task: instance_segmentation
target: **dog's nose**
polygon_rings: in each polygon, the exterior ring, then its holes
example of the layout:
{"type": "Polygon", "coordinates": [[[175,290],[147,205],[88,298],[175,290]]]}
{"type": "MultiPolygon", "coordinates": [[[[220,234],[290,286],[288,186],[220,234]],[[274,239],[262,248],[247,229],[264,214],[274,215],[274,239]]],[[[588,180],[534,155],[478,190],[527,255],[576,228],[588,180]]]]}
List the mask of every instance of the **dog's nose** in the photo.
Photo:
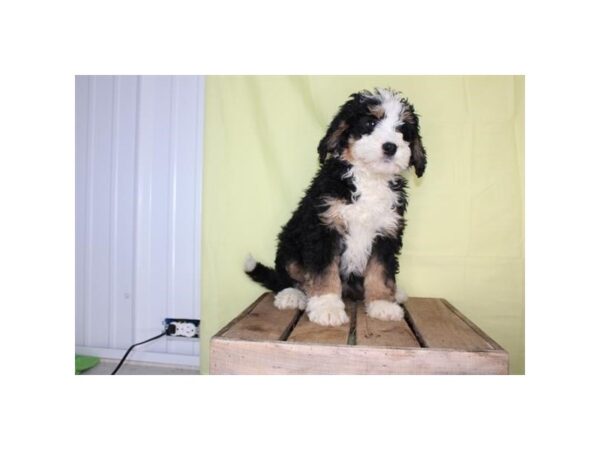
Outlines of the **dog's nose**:
{"type": "Polygon", "coordinates": [[[396,153],[397,149],[397,145],[391,142],[387,142],[383,144],[383,150],[386,156],[392,156],[396,153]]]}

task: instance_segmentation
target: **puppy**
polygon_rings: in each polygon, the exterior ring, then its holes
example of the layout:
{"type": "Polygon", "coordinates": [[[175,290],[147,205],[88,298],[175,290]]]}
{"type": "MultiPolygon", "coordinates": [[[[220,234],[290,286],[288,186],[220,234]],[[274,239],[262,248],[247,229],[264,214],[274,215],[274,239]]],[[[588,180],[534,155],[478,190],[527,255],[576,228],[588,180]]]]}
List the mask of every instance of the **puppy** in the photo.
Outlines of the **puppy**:
{"type": "Polygon", "coordinates": [[[310,321],[326,326],[337,326],[349,321],[342,298],[365,301],[367,315],[382,320],[402,320],[403,310],[399,304],[406,296],[396,287],[395,276],[398,271],[398,255],[402,246],[402,236],[405,225],[404,216],[407,206],[406,181],[401,174],[412,166],[419,178],[423,175],[426,165],[426,155],[420,135],[419,120],[412,105],[398,92],[388,89],[377,89],[352,94],[347,102],[341,106],[318,146],[320,167],[296,210],[279,235],[274,269],[257,262],[249,255],[244,269],[250,278],[276,293],[275,306],[281,309],[295,308],[306,309],[310,321]]]}

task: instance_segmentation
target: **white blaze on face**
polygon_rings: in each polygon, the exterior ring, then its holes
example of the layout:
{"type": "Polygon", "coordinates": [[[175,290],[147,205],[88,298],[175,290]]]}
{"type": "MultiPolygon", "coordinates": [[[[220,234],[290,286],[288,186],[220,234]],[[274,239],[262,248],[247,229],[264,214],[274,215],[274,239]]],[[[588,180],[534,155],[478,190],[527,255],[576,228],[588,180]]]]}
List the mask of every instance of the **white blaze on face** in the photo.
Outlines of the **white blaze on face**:
{"type": "Polygon", "coordinates": [[[353,163],[373,172],[385,175],[397,174],[409,168],[411,152],[409,145],[403,138],[402,133],[397,129],[403,123],[400,119],[405,104],[391,92],[383,90],[376,96],[381,102],[381,106],[385,113],[383,117],[377,124],[371,134],[363,136],[350,145],[353,158],[353,163]],[[383,150],[383,145],[388,142],[397,145],[397,151],[392,157],[386,156],[383,150]]]}

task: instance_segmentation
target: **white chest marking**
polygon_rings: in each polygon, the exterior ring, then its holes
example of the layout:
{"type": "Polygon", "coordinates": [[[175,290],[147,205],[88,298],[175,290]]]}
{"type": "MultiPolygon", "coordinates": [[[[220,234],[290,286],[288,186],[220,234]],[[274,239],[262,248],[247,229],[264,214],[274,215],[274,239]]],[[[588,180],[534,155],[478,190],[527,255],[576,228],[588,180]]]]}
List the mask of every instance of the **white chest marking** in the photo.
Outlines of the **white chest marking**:
{"type": "Polygon", "coordinates": [[[399,224],[400,218],[396,211],[397,201],[397,194],[389,188],[388,179],[379,177],[374,177],[367,173],[354,169],[350,175],[354,177],[354,183],[357,189],[355,194],[356,202],[348,204],[336,204],[335,209],[336,217],[343,220],[344,228],[344,239],[345,249],[341,257],[341,271],[345,276],[353,273],[359,275],[363,274],[370,257],[373,241],[379,235],[395,236],[399,224]]]}

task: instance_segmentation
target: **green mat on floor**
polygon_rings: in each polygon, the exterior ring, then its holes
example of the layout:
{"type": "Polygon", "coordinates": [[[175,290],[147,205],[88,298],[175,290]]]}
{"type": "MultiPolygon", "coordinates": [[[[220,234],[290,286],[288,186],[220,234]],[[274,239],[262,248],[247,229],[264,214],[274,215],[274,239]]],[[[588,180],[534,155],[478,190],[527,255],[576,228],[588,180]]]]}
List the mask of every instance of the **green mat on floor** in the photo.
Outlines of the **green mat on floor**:
{"type": "Polygon", "coordinates": [[[98,357],[90,356],[79,355],[75,355],[75,373],[78,374],[95,366],[101,361],[98,357]]]}

